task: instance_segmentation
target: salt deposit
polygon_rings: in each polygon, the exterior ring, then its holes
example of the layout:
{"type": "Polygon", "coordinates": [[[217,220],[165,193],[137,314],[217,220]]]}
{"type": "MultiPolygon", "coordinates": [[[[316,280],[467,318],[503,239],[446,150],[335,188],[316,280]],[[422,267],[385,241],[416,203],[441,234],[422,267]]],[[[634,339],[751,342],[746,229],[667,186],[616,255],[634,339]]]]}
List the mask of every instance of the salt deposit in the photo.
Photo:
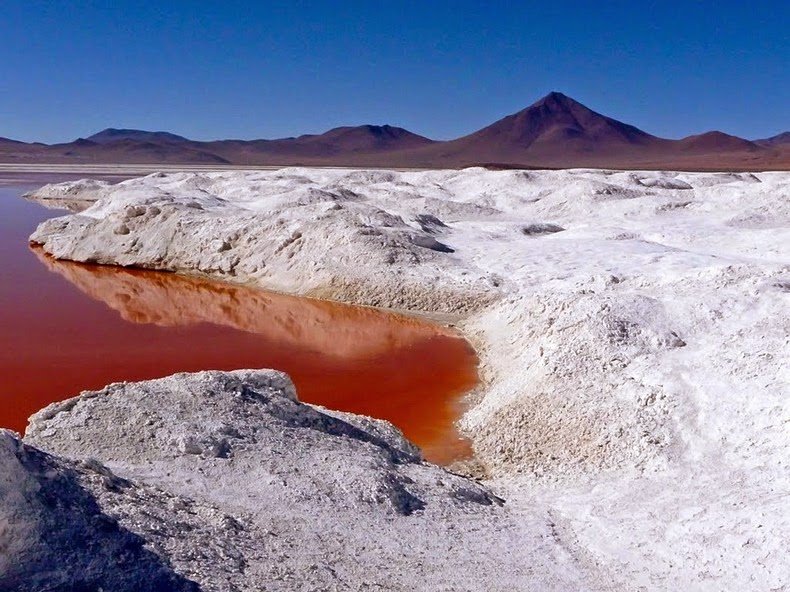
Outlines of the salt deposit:
{"type": "MultiPolygon", "coordinates": [[[[199,583],[203,590],[386,589],[511,590],[527,584],[540,589],[563,590],[580,585],[580,573],[562,550],[554,547],[546,521],[526,525],[509,511],[487,488],[422,461],[418,450],[388,423],[300,404],[288,376],[272,370],[178,374],[161,380],[117,384],[47,408],[31,418],[24,445],[5,434],[0,462],[17,468],[8,478],[51,482],[68,481],[75,493],[89,500],[92,513],[101,517],[67,526],[70,531],[98,547],[107,537],[127,536],[148,543],[145,549],[167,575],[199,583]],[[78,459],[77,464],[47,456],[30,445],[65,458],[78,459]],[[530,555],[541,549],[537,563],[530,555]]],[[[37,501],[47,493],[31,488],[34,493],[12,507],[0,496],[0,511],[9,511],[15,532],[45,524],[36,532],[46,553],[21,553],[14,561],[16,573],[44,573],[58,565],[57,546],[63,521],[47,503],[37,501]],[[52,528],[54,543],[44,536],[52,528]]],[[[124,577],[123,570],[104,564],[104,568],[129,590],[150,567],[143,564],[124,577]]],[[[102,582],[100,574],[85,574],[86,588],[102,582]]],[[[26,538],[15,537],[15,546],[31,547],[26,538]]]]}
{"type": "MultiPolygon", "coordinates": [[[[566,552],[585,585],[593,589],[781,589],[790,579],[784,550],[790,545],[790,474],[786,459],[790,436],[790,180],[787,173],[744,174],[599,171],[353,171],[292,168],[278,171],[156,174],[107,187],[88,182],[49,187],[37,194],[44,199],[82,199],[94,203],[82,213],[45,222],[30,238],[58,258],[179,271],[358,303],[454,314],[480,352],[484,385],[461,420],[489,486],[505,497],[525,536],[539,537],[535,524],[550,525],[553,553],[566,552]]],[[[547,548],[521,542],[526,564],[545,561],[547,548]]]]}

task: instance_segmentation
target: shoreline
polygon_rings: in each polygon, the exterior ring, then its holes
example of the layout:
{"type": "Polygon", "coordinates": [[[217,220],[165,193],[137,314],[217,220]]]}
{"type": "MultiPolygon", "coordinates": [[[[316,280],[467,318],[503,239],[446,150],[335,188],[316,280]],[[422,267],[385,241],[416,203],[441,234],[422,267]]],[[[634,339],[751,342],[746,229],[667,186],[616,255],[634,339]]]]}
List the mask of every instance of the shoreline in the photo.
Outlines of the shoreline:
{"type": "MultiPolygon", "coordinates": [[[[433,378],[436,391],[444,394],[434,402],[426,399],[420,416],[435,417],[436,441],[425,440],[430,431],[426,423],[402,417],[400,422],[388,415],[393,412],[383,403],[380,417],[373,412],[362,412],[368,405],[359,403],[355,412],[393,423],[424,449],[425,455],[438,465],[447,466],[466,459],[468,443],[456,429],[457,413],[450,424],[446,421],[444,407],[456,409],[464,400],[469,389],[456,393],[462,377],[477,375],[477,356],[472,347],[457,328],[420,314],[406,314],[388,309],[358,306],[306,296],[295,296],[264,289],[257,285],[227,282],[200,275],[104,265],[81,264],[53,259],[37,246],[30,247],[47,270],[60,276],[93,300],[103,303],[127,321],[171,327],[194,326],[206,323],[260,336],[274,347],[286,348],[293,342],[304,342],[327,358],[356,360],[358,373],[364,373],[368,359],[400,355],[404,365],[410,357],[402,352],[421,347],[424,341],[431,340],[442,372],[440,380],[433,378]],[[450,378],[449,353],[457,367],[450,378]],[[471,355],[459,356],[458,350],[471,351],[471,355]],[[159,307],[169,304],[173,310],[159,307]]],[[[314,372],[304,370],[292,375],[302,401],[330,406],[333,398],[315,401],[317,388],[307,388],[301,381],[314,372]]],[[[408,368],[415,378],[407,382],[415,389],[428,378],[417,380],[420,366],[408,368]]],[[[346,395],[335,402],[347,413],[355,409],[346,395]]],[[[335,387],[336,397],[353,386],[353,382],[335,387]]],[[[403,400],[419,406],[420,401],[405,393],[403,400]]],[[[326,371],[333,372],[333,366],[327,366],[326,371]]],[[[390,388],[383,391],[391,396],[390,388]]],[[[288,367],[277,367],[284,372],[288,367]]]]}

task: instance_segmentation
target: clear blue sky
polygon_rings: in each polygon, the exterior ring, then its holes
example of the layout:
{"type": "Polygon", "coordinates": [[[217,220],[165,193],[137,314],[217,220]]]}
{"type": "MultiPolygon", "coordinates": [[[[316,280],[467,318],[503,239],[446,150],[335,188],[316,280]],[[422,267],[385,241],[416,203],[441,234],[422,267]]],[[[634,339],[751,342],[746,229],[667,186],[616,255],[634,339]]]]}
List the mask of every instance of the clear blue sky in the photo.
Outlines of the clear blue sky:
{"type": "Polygon", "coordinates": [[[541,2],[393,2],[251,2],[173,1],[169,2],[4,0],[0,5],[0,136],[49,142],[70,140],[110,126],[168,130],[198,139],[275,137],[319,132],[342,124],[391,123],[441,140],[462,135],[522,108],[552,90],[560,90],[599,111],[659,135],[674,137],[715,129],[754,139],[790,129],[790,1],[653,2],[649,1],[541,2]]]}

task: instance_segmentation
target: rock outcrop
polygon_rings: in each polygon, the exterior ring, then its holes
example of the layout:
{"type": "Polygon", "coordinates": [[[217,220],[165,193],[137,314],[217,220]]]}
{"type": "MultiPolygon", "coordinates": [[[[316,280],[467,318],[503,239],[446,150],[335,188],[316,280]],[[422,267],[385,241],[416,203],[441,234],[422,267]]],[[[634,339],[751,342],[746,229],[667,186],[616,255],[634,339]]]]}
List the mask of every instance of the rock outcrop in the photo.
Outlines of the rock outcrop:
{"type": "Polygon", "coordinates": [[[141,517],[144,513],[159,513],[161,518],[169,513],[171,500],[160,492],[144,489],[116,476],[96,461],[73,462],[52,456],[23,443],[12,432],[1,430],[0,435],[0,590],[7,592],[38,592],[44,590],[116,590],[120,592],[151,591],[167,591],[190,592],[199,590],[197,584],[174,572],[167,560],[147,547],[150,541],[119,522],[116,512],[102,507],[101,497],[111,495],[123,506],[137,504],[136,511],[141,517]]]}
{"type": "Polygon", "coordinates": [[[527,529],[514,520],[499,498],[481,485],[422,461],[419,451],[386,422],[301,404],[287,375],[273,371],[186,373],[142,383],[120,383],[50,406],[31,418],[24,444],[9,433],[2,434],[0,453],[3,480],[0,501],[6,562],[0,571],[3,590],[83,589],[144,590],[345,590],[349,589],[426,590],[513,590],[529,582],[542,589],[564,589],[578,580],[578,571],[561,552],[551,544],[546,523],[527,529]],[[533,548],[542,548],[546,564],[538,571],[529,556],[533,548]]]}

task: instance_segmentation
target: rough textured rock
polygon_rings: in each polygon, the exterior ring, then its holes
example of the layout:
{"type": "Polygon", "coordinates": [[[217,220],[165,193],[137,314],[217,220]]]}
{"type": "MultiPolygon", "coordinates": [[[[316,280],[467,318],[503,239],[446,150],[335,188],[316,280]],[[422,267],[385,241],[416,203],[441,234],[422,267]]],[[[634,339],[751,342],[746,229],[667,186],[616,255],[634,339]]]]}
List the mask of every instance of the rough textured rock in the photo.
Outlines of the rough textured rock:
{"type": "MultiPolygon", "coordinates": [[[[129,502],[134,496],[135,485],[116,476],[96,462],[74,463],[51,456],[19,441],[12,432],[0,429],[0,591],[19,592],[49,590],[76,591],[80,590],[155,591],[197,591],[198,586],[172,570],[164,558],[147,548],[148,540],[122,524],[102,507],[99,497],[109,491],[129,502]]],[[[148,494],[145,511],[165,511],[162,496],[148,494]]]]}
{"type": "Polygon", "coordinates": [[[654,359],[685,345],[661,303],[653,298],[629,293],[614,295],[582,291],[574,297],[526,297],[503,303],[487,317],[475,323],[484,328],[487,320],[495,316],[506,323],[508,330],[527,333],[530,347],[512,348],[508,339],[492,345],[491,355],[502,355],[505,349],[511,366],[519,369],[491,386],[497,396],[491,394],[463,419],[467,430],[475,435],[476,449],[498,473],[528,471],[541,475],[595,471],[625,464],[639,467],[661,458],[674,437],[671,412],[675,403],[661,388],[625,378],[621,371],[638,360],[654,359]]]}
{"type": "Polygon", "coordinates": [[[528,585],[559,590],[578,584],[580,572],[551,539],[546,516],[527,526],[516,522],[498,497],[474,482],[421,461],[419,451],[386,422],[300,404],[288,376],[271,370],[184,374],[142,383],[121,383],[50,406],[32,417],[25,439],[27,443],[90,468],[98,477],[84,482],[103,512],[146,543],[153,557],[206,590],[402,589],[511,590],[528,585]],[[541,548],[539,563],[529,554],[541,548]]]}
{"type": "Polygon", "coordinates": [[[97,191],[94,181],[78,181],[60,187],[48,186],[32,194],[32,198],[53,203],[79,196],[96,204],[79,215],[47,221],[30,240],[42,243],[50,255],[84,262],[109,263],[153,269],[175,269],[220,277],[226,280],[261,283],[283,291],[326,296],[368,305],[453,312],[470,310],[491,299],[488,283],[472,277],[466,282],[450,277],[443,280],[444,261],[454,250],[417,224],[413,226],[333,181],[317,188],[299,178],[263,179],[238,193],[219,176],[182,174],[174,176],[149,176],[147,181],[161,183],[161,187],[138,185],[134,179],[109,188],[103,184],[97,191]],[[419,270],[425,267],[436,278],[431,290],[426,290],[419,270]],[[231,189],[237,199],[228,199],[210,191],[231,189]],[[360,247],[368,254],[361,258],[360,247]],[[113,254],[106,248],[111,243],[113,254]]]}

